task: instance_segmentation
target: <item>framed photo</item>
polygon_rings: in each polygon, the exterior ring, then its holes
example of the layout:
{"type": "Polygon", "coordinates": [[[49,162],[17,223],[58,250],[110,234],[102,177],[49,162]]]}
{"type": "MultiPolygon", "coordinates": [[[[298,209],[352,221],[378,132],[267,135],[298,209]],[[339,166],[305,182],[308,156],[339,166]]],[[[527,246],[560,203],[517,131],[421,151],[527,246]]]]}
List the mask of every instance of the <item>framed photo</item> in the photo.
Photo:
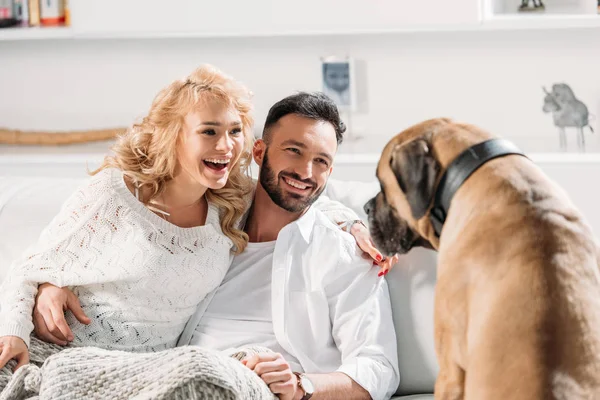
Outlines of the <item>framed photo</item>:
{"type": "Polygon", "coordinates": [[[340,58],[330,57],[322,59],[322,91],[332,99],[338,106],[339,110],[356,110],[356,105],[355,74],[353,60],[350,58],[340,58]]]}

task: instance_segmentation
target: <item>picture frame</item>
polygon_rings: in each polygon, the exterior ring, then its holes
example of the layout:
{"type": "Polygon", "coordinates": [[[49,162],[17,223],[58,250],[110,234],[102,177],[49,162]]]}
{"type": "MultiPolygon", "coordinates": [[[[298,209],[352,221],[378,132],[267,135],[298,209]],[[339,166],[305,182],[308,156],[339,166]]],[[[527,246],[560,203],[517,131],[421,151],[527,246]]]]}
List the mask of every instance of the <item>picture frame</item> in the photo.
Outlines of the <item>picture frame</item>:
{"type": "Polygon", "coordinates": [[[329,56],[321,59],[321,88],[322,92],[331,98],[337,104],[339,111],[355,111],[357,107],[355,73],[355,65],[354,60],[350,57],[337,57],[329,56]]]}

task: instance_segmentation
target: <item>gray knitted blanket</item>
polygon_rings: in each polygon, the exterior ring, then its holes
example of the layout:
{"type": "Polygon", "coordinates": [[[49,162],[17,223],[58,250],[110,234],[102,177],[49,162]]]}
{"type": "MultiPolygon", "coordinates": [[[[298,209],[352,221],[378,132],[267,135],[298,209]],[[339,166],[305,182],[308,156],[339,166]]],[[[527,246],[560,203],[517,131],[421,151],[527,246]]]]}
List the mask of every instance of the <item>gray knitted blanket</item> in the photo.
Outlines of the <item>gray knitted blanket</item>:
{"type": "Polygon", "coordinates": [[[134,353],[106,350],[90,347],[76,347],[66,348],[46,343],[32,337],[30,351],[31,362],[13,374],[14,360],[0,371],[0,400],[42,399],[189,399],[232,400],[265,399],[271,400],[276,399],[267,386],[256,374],[238,361],[246,355],[268,350],[261,348],[250,348],[231,355],[194,346],[181,347],[154,353],[134,353]]]}

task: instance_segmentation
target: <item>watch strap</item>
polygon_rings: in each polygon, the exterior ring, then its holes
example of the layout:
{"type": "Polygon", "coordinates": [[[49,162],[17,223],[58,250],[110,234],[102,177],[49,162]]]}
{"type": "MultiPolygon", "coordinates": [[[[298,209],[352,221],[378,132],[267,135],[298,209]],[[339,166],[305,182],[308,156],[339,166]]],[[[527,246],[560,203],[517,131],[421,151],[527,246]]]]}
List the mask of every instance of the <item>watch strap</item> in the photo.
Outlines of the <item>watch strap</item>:
{"type": "Polygon", "coordinates": [[[361,220],[359,219],[355,219],[357,220],[352,220],[346,221],[339,225],[341,229],[347,232],[350,232],[351,227],[355,224],[358,223],[366,227],[365,223],[361,220]]]}
{"type": "Polygon", "coordinates": [[[303,394],[303,398],[302,396],[301,400],[308,400],[312,397],[312,393],[307,393],[303,386],[302,387],[302,382],[303,374],[297,372],[293,372],[296,376],[297,377],[298,387],[302,390],[303,394]]]}

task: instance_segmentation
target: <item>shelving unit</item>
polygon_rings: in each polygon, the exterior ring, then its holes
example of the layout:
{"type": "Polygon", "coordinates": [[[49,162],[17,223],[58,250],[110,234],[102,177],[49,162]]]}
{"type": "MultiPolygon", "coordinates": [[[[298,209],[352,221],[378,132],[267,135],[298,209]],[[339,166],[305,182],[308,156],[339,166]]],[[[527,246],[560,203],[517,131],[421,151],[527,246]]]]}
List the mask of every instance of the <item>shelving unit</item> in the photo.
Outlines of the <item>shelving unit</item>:
{"type": "MultiPolygon", "coordinates": [[[[521,30],[526,29],[566,29],[589,28],[600,28],[600,18],[597,7],[597,0],[542,0],[545,7],[543,11],[518,11],[522,0],[484,0],[482,7],[482,27],[489,29],[521,30]]],[[[531,6],[534,1],[530,1],[531,6]]]]}
{"type": "MultiPolygon", "coordinates": [[[[499,33],[482,35],[494,39],[492,45],[501,44],[499,51],[511,62],[510,45],[530,35],[540,52],[526,62],[543,67],[553,54],[554,41],[564,33],[551,30],[573,29],[568,35],[585,40],[585,49],[572,54],[580,54],[584,51],[595,54],[596,37],[600,37],[600,16],[597,12],[595,0],[543,0],[548,7],[544,13],[520,13],[516,11],[520,0],[429,0],[426,5],[392,0],[348,0],[342,16],[326,25],[338,0],[304,0],[302,7],[264,0],[249,3],[242,0],[222,0],[208,4],[194,0],[174,0],[169,11],[157,6],[159,0],[104,0],[100,2],[85,0],[72,0],[73,27],[16,28],[0,29],[0,60],[3,55],[13,64],[6,63],[9,76],[19,75],[23,62],[31,62],[31,71],[39,76],[42,67],[33,63],[28,55],[42,47],[52,48],[58,40],[57,53],[44,51],[42,55],[54,74],[63,74],[61,60],[80,62],[98,73],[99,69],[90,61],[99,59],[91,52],[100,49],[111,57],[112,40],[128,39],[127,46],[116,46],[118,51],[131,50],[131,58],[124,62],[125,70],[122,74],[117,67],[111,68],[108,80],[122,82],[135,71],[133,66],[147,63],[154,48],[164,48],[177,42],[160,43],[162,38],[240,38],[222,41],[228,50],[255,46],[259,55],[269,57],[287,43],[287,37],[295,36],[291,47],[299,43],[305,59],[314,58],[316,64],[321,52],[330,51],[340,44],[330,36],[353,35],[398,34],[382,39],[382,46],[372,51],[374,71],[385,70],[384,58],[396,50],[396,42],[408,42],[412,37],[403,33],[438,32],[430,37],[415,34],[416,41],[422,40],[435,51],[442,49],[434,42],[450,43],[455,40],[462,42],[458,48],[472,66],[478,61],[477,49],[488,47],[488,41],[480,41],[475,33],[494,31],[499,33]],[[226,15],[221,12],[232,4],[240,4],[243,10],[236,9],[231,21],[215,18],[196,18],[202,10],[207,15],[226,15]],[[322,40],[324,49],[308,50],[307,42],[322,40]],[[446,38],[440,32],[469,32],[446,38]],[[246,39],[258,37],[286,37],[265,41],[246,39]],[[537,34],[509,33],[520,31],[548,30],[537,34]],[[322,10],[322,15],[307,19],[317,9],[322,10]],[[111,15],[120,3],[123,8],[111,15]],[[78,42],[96,39],[97,43],[78,42]],[[27,43],[39,42],[26,49],[27,43]]],[[[560,79],[575,81],[574,87],[593,115],[600,115],[597,92],[590,92],[588,83],[575,80],[577,72],[564,75],[560,68],[570,71],[574,68],[566,62],[552,68],[537,82],[535,77],[508,82],[518,74],[512,70],[502,76],[503,58],[497,67],[488,64],[490,79],[505,79],[509,87],[524,88],[524,98],[513,101],[532,111],[517,112],[514,131],[507,129],[504,133],[513,134],[520,140],[534,136],[532,129],[548,129],[548,142],[557,142],[549,114],[537,124],[526,118],[540,110],[543,97],[541,87],[560,79]],[[529,128],[519,126],[521,118],[526,119],[529,128]],[[527,92],[534,85],[537,93],[527,92]]],[[[52,150],[46,148],[37,156],[13,153],[13,149],[0,146],[0,165],[23,160],[26,164],[39,157],[46,163],[80,162],[99,157],[84,149],[63,157],[51,156],[52,150]]],[[[542,159],[559,162],[600,161],[600,141],[596,133],[588,137],[587,150],[593,154],[564,154],[546,143],[527,147],[543,155],[542,159]]],[[[179,68],[189,58],[179,55],[197,46],[208,48],[212,59],[232,62],[232,58],[220,55],[220,45],[206,40],[200,43],[188,40],[175,54],[178,64],[173,69],[179,68]]],[[[339,154],[338,163],[373,164],[377,159],[379,149],[364,149],[361,144],[356,151],[339,154]]],[[[343,45],[361,50],[377,42],[376,36],[356,45],[347,38],[340,40],[343,45]]],[[[507,90],[500,90],[499,99],[489,99],[491,109],[501,107],[501,101],[512,101],[507,90]]],[[[365,69],[365,78],[376,82],[377,96],[383,96],[382,79],[365,69]]],[[[471,82],[469,77],[463,76],[461,83],[443,85],[445,90],[452,90],[471,82]]],[[[409,48],[409,54],[440,60],[436,53],[433,57],[409,48]]],[[[68,89],[70,100],[84,95],[77,89],[68,89]]],[[[5,101],[5,110],[21,112],[22,106],[14,106],[5,101]]],[[[298,86],[312,84],[314,78],[298,79],[298,86]]],[[[488,111],[471,100],[465,100],[475,110],[488,111]]],[[[15,118],[10,127],[18,127],[27,116],[15,118]]],[[[595,69],[589,68],[579,75],[593,78],[595,69]]],[[[37,109],[45,111],[43,101],[31,100],[37,109]]],[[[107,116],[120,115],[115,109],[107,106],[107,116]]],[[[64,74],[73,73],[76,67],[66,66],[64,74]]],[[[488,78],[474,75],[475,82],[483,82],[488,78]]],[[[525,44],[518,49],[520,56],[527,51],[525,44]]],[[[57,109],[69,118],[68,113],[52,105],[47,109],[57,109]]],[[[597,58],[590,57],[592,66],[598,66],[597,58]]],[[[306,70],[314,66],[307,61],[302,68],[306,70]]],[[[54,85],[46,85],[45,90],[57,90],[54,85]]],[[[452,60],[454,70],[458,71],[457,62],[452,60]]],[[[419,59],[411,67],[423,65],[419,59]]],[[[496,84],[491,90],[505,89],[496,84]]],[[[598,122],[591,120],[597,133],[598,122]]],[[[161,61],[161,68],[166,69],[167,62],[161,61]]],[[[51,121],[50,112],[42,112],[51,121]]],[[[34,89],[28,85],[27,96],[34,89]]],[[[132,87],[141,86],[137,81],[132,87]]],[[[464,105],[460,110],[468,112],[464,105]]]]}
{"type": "Polygon", "coordinates": [[[571,15],[532,15],[506,14],[491,17],[482,22],[482,28],[489,30],[524,30],[547,29],[568,29],[591,28],[600,28],[600,15],[573,14],[571,15]]]}
{"type": "MultiPolygon", "coordinates": [[[[453,2],[452,8],[448,8],[446,1],[434,0],[430,16],[420,5],[399,5],[391,0],[381,2],[380,9],[372,11],[362,19],[366,0],[350,0],[341,22],[329,23],[315,11],[321,9],[328,13],[333,3],[310,0],[305,5],[307,15],[315,15],[314,19],[296,16],[291,12],[284,16],[282,21],[273,21],[267,12],[284,12],[281,10],[270,10],[271,1],[255,2],[257,21],[248,21],[245,17],[239,16],[226,26],[204,23],[196,25],[189,17],[173,23],[171,15],[157,15],[150,3],[146,8],[150,14],[142,16],[141,5],[133,1],[130,6],[120,2],[122,15],[110,15],[111,7],[118,7],[116,0],[108,0],[106,6],[101,8],[83,0],[74,0],[73,5],[73,27],[20,27],[0,29],[0,41],[36,40],[113,39],[192,38],[353,35],[394,33],[511,30],[562,29],[600,29],[600,17],[597,10],[597,0],[543,0],[547,8],[542,12],[517,12],[521,0],[457,0],[453,2]],[[384,23],[376,24],[377,18],[383,18],[384,23]],[[387,14],[397,14],[398,18],[385,16],[387,14]],[[160,20],[169,21],[159,24],[160,20]]],[[[212,15],[220,13],[224,5],[197,6],[183,0],[179,1],[171,7],[189,7],[189,15],[195,15],[207,7],[215,8],[208,10],[212,15]]]]}
{"type": "Polygon", "coordinates": [[[13,27],[11,28],[4,28],[0,29],[0,40],[8,41],[27,40],[61,39],[69,39],[74,37],[73,30],[68,27],[13,27]]]}

